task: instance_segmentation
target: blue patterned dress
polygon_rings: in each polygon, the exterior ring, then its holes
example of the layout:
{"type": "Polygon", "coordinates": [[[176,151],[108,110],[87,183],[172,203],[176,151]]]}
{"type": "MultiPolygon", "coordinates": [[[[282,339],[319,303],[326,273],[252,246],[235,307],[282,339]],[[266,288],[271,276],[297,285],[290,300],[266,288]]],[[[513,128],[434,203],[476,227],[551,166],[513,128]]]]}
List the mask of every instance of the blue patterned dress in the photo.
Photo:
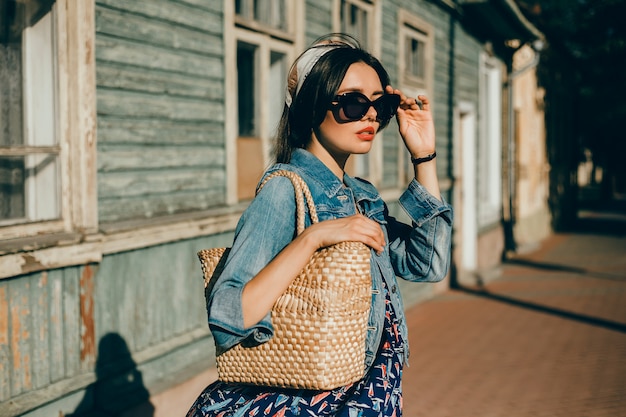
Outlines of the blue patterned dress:
{"type": "Polygon", "coordinates": [[[323,416],[344,417],[402,417],[402,392],[401,387],[403,342],[397,326],[397,318],[390,301],[386,287],[384,287],[386,302],[385,328],[377,356],[367,375],[360,381],[328,391],[319,391],[273,388],[232,384],[217,381],[207,387],[199,396],[188,412],[187,417],[319,417],[323,416]]]}

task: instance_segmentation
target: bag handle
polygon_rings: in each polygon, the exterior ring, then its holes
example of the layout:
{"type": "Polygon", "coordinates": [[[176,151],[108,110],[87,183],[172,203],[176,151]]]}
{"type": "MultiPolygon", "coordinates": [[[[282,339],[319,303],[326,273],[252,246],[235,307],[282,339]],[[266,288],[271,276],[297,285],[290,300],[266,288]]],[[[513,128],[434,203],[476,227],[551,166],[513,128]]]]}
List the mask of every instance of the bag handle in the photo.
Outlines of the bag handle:
{"type": "Polygon", "coordinates": [[[309,188],[305,181],[296,173],[288,170],[278,170],[268,175],[258,187],[256,193],[258,194],[265,184],[271,179],[280,176],[290,179],[294,188],[296,203],[296,228],[298,236],[305,230],[305,200],[308,208],[310,217],[313,224],[318,223],[319,221],[317,214],[315,205],[309,188]]]}

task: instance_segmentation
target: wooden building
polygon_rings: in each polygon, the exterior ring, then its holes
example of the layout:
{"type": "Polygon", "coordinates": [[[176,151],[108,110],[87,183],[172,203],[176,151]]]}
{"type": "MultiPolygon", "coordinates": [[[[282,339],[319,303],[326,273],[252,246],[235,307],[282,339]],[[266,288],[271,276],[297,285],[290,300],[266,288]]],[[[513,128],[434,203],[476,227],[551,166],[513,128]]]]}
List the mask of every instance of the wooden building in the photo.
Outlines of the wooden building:
{"type": "MultiPolygon", "coordinates": [[[[509,117],[514,53],[542,36],[524,19],[512,0],[13,0],[2,3],[0,45],[0,416],[67,416],[95,408],[118,413],[153,395],[167,395],[168,391],[214,365],[214,348],[207,325],[201,271],[195,252],[202,248],[230,245],[236,222],[249,201],[261,172],[271,161],[271,139],[282,108],[285,76],[293,59],[315,38],[329,32],[349,32],[384,62],[395,85],[413,95],[425,93],[432,99],[438,139],[437,160],[443,194],[455,207],[455,267],[450,279],[436,285],[410,284],[402,287],[407,307],[498,263],[504,249],[508,172],[515,160],[508,159],[515,117],[509,117]]],[[[395,214],[402,217],[396,201],[411,176],[410,161],[393,123],[377,139],[372,153],[351,162],[350,171],[375,183],[395,214]]]]}

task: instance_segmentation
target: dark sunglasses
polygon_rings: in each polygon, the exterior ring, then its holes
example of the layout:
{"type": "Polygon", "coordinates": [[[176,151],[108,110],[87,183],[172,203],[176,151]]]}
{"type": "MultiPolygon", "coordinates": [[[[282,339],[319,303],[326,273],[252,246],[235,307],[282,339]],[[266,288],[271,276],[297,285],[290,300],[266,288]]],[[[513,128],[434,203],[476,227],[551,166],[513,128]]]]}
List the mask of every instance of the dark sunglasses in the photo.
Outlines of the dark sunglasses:
{"type": "Polygon", "coordinates": [[[384,94],[372,102],[364,95],[358,92],[348,92],[334,97],[330,107],[334,111],[341,110],[338,115],[339,119],[347,121],[357,121],[362,119],[372,106],[377,112],[376,120],[385,126],[395,114],[400,102],[400,96],[395,94],[384,94]]]}

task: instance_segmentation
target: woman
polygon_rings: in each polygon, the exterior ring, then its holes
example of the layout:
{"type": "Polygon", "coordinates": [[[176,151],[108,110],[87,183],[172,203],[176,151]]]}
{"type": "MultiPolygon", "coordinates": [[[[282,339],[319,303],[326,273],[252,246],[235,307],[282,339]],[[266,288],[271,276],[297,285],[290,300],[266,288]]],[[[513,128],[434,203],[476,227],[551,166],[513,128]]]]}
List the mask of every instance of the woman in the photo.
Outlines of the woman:
{"type": "Polygon", "coordinates": [[[217,381],[203,391],[189,411],[188,416],[400,416],[402,408],[401,379],[402,367],[408,356],[407,331],[401,297],[397,289],[396,275],[410,281],[436,282],[443,279],[448,269],[450,252],[452,209],[441,199],[436,171],[434,126],[427,97],[410,98],[390,86],[388,75],[378,60],[359,47],[355,40],[344,35],[331,35],[317,41],[298,58],[290,71],[285,106],[277,135],[276,162],[265,175],[280,169],[293,171],[300,175],[310,188],[320,221],[296,236],[294,190],[289,178],[274,177],[261,189],[240,220],[228,260],[208,300],[209,323],[219,354],[239,343],[260,344],[273,337],[269,310],[317,249],[343,241],[359,241],[371,247],[372,300],[366,340],[365,377],[360,381],[328,391],[293,390],[231,384],[217,381]],[[415,178],[400,198],[400,203],[412,219],[412,225],[403,224],[390,216],[376,189],[366,181],[348,176],[343,170],[350,155],[368,153],[376,134],[386,126],[396,114],[400,133],[414,163],[415,178]]]}

